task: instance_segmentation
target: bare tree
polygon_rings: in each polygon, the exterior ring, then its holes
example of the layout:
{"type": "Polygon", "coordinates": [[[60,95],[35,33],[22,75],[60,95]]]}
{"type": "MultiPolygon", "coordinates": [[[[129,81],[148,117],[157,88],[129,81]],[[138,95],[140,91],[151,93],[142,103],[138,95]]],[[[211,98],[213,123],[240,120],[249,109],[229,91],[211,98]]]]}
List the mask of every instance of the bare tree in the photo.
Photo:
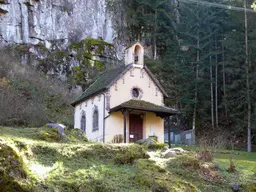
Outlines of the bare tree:
{"type": "Polygon", "coordinates": [[[215,52],[216,50],[215,59],[215,107],[216,123],[216,127],[218,130],[218,57],[217,50],[218,52],[217,41],[217,37],[215,33],[215,52]]]}
{"type": "Polygon", "coordinates": [[[244,0],[244,15],[245,33],[245,56],[246,74],[246,81],[247,99],[247,113],[248,111],[247,118],[248,123],[247,126],[247,134],[248,132],[247,139],[247,151],[250,152],[251,152],[251,104],[250,87],[250,83],[249,74],[250,72],[251,64],[249,61],[248,44],[248,27],[247,10],[247,5],[246,0],[244,0]]]}
{"type": "Polygon", "coordinates": [[[215,128],[214,119],[214,105],[213,90],[213,76],[212,61],[212,56],[210,56],[210,80],[211,84],[210,82],[211,92],[211,118],[212,126],[213,130],[215,128]]]}
{"type": "Polygon", "coordinates": [[[199,29],[197,29],[197,50],[196,65],[196,76],[195,91],[194,102],[195,102],[194,106],[193,117],[193,123],[192,128],[195,129],[196,117],[197,109],[198,93],[198,87],[199,71],[199,66],[200,56],[199,47],[200,49],[199,29]]]}
{"type": "Polygon", "coordinates": [[[226,92],[226,83],[225,68],[225,54],[223,42],[222,40],[222,71],[223,87],[223,95],[224,99],[223,97],[224,102],[225,114],[225,118],[227,121],[228,116],[227,107],[226,92]]]}

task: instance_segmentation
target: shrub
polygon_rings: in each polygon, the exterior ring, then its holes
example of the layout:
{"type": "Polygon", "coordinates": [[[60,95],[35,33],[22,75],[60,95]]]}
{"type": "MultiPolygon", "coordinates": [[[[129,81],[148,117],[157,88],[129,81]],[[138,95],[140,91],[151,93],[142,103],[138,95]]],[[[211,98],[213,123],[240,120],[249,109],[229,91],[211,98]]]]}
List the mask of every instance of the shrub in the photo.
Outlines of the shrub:
{"type": "Polygon", "coordinates": [[[11,53],[4,50],[0,50],[0,110],[0,124],[8,126],[22,126],[39,127],[50,121],[64,121],[65,123],[72,124],[73,120],[73,110],[69,103],[74,97],[66,88],[64,83],[49,80],[46,76],[35,70],[33,66],[25,65],[21,65],[18,59],[11,56],[11,53]]]}
{"type": "Polygon", "coordinates": [[[160,143],[156,142],[156,143],[152,145],[151,143],[148,147],[148,149],[159,150],[157,149],[162,149],[168,145],[164,143],[160,143]]]}
{"type": "Polygon", "coordinates": [[[118,134],[120,135],[115,135],[113,138],[112,143],[123,143],[123,139],[124,141],[123,136],[124,135],[118,134]]]}
{"type": "Polygon", "coordinates": [[[136,143],[141,145],[144,147],[142,148],[149,149],[155,150],[165,148],[163,147],[167,146],[166,144],[157,142],[157,137],[155,136],[150,136],[149,138],[145,139],[143,139],[136,141],[136,143]]]}
{"type": "Polygon", "coordinates": [[[213,158],[212,152],[208,151],[199,151],[201,152],[197,153],[197,158],[200,160],[207,162],[212,162],[213,158]]]}
{"type": "Polygon", "coordinates": [[[228,169],[226,170],[231,173],[237,172],[236,171],[236,169],[233,158],[232,159],[232,155],[231,154],[229,161],[230,165],[228,169]]]}

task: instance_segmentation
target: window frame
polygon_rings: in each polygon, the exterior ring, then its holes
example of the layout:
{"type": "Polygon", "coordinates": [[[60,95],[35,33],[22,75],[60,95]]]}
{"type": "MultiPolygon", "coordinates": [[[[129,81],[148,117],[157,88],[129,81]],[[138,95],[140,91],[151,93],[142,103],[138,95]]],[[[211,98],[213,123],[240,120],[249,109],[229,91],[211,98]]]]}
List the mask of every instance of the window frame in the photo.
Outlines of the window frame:
{"type": "Polygon", "coordinates": [[[93,112],[92,115],[92,131],[94,132],[99,130],[99,111],[97,106],[94,106],[93,112]],[[97,113],[97,119],[95,120],[96,117],[95,116],[97,113]]]}
{"type": "Polygon", "coordinates": [[[131,88],[130,93],[132,98],[136,100],[140,100],[142,98],[143,94],[143,90],[140,88],[136,86],[135,86],[131,88]],[[133,90],[137,89],[135,90],[137,90],[139,94],[138,97],[134,97],[133,92],[133,90]]]}
{"type": "Polygon", "coordinates": [[[85,134],[86,132],[86,115],[84,111],[82,111],[82,114],[80,120],[80,128],[85,134]],[[84,131],[83,128],[82,123],[84,123],[84,131]],[[84,122],[82,122],[83,118],[84,116],[84,122]]]}

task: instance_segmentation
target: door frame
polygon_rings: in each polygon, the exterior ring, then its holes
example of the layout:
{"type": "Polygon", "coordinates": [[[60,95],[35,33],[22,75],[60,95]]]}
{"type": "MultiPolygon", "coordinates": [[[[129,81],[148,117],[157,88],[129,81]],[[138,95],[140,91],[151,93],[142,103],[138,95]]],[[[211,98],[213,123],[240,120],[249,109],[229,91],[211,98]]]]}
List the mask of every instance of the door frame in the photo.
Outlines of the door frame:
{"type": "Polygon", "coordinates": [[[129,130],[128,139],[129,143],[134,141],[129,141],[131,140],[130,135],[131,131],[130,133],[131,125],[131,121],[132,123],[131,118],[132,120],[131,116],[138,116],[141,120],[141,132],[142,138],[140,139],[143,139],[144,134],[144,115],[143,114],[129,113],[129,130]],[[142,115],[143,117],[141,117],[142,115]]]}

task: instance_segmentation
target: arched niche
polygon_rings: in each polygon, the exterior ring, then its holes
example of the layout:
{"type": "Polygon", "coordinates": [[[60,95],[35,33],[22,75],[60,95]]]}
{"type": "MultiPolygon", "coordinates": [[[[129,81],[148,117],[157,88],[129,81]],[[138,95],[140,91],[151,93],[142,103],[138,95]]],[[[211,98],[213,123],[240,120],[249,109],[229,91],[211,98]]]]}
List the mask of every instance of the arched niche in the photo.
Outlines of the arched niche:
{"type": "Polygon", "coordinates": [[[134,64],[139,65],[143,65],[144,61],[143,63],[144,55],[143,47],[139,44],[135,44],[134,50],[133,54],[134,56],[133,60],[134,58],[134,64]]]}
{"type": "Polygon", "coordinates": [[[131,64],[143,66],[144,64],[144,50],[143,46],[139,43],[137,43],[130,47],[131,48],[126,49],[125,56],[125,63],[126,65],[131,64]]]}

